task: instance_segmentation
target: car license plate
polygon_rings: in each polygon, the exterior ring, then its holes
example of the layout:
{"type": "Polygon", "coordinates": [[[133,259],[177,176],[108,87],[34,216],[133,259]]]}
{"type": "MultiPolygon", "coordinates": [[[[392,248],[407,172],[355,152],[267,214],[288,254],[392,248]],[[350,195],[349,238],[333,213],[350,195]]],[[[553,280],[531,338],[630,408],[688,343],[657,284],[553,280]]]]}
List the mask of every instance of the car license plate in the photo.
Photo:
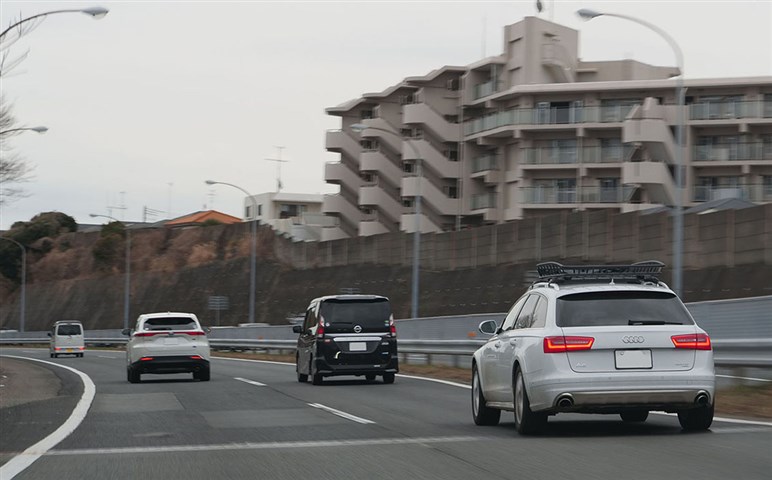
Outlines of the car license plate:
{"type": "Polygon", "coordinates": [[[367,347],[366,343],[364,342],[351,342],[349,345],[349,350],[352,351],[366,351],[367,347]]]}
{"type": "Polygon", "coordinates": [[[177,345],[178,343],[178,339],[176,338],[165,338],[163,343],[165,344],[163,345],[177,345]]]}
{"type": "Polygon", "coordinates": [[[66,352],[72,352],[73,350],[72,348],[68,348],[67,347],[66,352]]]}
{"type": "Polygon", "coordinates": [[[652,368],[652,361],[651,350],[645,349],[638,350],[615,350],[615,363],[617,369],[648,369],[652,368]]]}

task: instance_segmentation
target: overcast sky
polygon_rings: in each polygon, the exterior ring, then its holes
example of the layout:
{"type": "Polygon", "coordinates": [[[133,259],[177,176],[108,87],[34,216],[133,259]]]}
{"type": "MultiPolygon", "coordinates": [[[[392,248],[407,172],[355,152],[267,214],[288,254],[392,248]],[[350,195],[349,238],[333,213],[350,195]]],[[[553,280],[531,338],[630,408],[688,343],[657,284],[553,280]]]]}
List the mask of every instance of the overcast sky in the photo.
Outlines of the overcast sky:
{"type": "MultiPolygon", "coordinates": [[[[48,126],[46,135],[26,132],[10,140],[12,148],[35,167],[33,180],[25,185],[28,196],[1,208],[0,230],[44,211],[62,211],[82,223],[100,223],[88,213],[109,214],[128,221],[142,221],[144,206],[163,212],[152,220],[212,208],[241,217],[243,194],[229,186],[206,187],[206,178],[237,184],[255,195],[276,189],[276,163],[264,159],[278,157],[277,146],[283,146],[281,175],[285,193],[335,193],[338,188],[324,183],[324,164],[339,157],[325,151],[325,130],[340,128],[339,118],[325,115],[324,110],[369,92],[381,91],[408,76],[423,75],[443,65],[466,65],[502,51],[502,27],[536,14],[535,0],[496,2],[429,2],[407,1],[308,2],[204,1],[44,2],[3,0],[0,4],[0,26],[49,10],[102,6],[111,12],[98,22],[76,12],[51,16],[11,48],[11,56],[30,55],[2,81],[2,92],[21,126],[48,126]]],[[[634,16],[655,24],[672,35],[684,52],[686,78],[772,75],[772,1],[561,1],[541,0],[551,11],[541,16],[580,30],[580,56],[585,60],[612,60],[627,58],[660,65],[675,65],[672,49],[656,34],[627,21],[606,17],[583,23],[573,12],[582,7],[634,16]]]]}

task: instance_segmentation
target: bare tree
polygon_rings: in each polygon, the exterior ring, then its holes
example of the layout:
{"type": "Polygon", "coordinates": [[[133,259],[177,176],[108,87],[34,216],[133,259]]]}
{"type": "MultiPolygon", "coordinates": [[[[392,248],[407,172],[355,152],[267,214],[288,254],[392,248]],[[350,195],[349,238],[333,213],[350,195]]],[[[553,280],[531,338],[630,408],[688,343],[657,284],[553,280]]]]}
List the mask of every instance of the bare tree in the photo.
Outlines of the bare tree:
{"type": "Polygon", "coordinates": [[[33,167],[24,159],[13,151],[8,142],[10,138],[20,132],[11,111],[11,106],[4,98],[0,96],[0,206],[6,205],[16,199],[26,196],[25,192],[18,184],[23,183],[30,180],[33,167]]]}

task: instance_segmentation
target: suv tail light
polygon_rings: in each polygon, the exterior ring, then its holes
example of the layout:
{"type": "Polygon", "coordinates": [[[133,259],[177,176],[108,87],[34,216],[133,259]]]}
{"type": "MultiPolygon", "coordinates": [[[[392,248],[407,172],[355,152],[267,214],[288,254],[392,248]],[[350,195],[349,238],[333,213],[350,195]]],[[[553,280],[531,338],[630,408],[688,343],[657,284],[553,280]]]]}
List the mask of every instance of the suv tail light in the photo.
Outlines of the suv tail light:
{"type": "Polygon", "coordinates": [[[707,334],[700,333],[696,334],[687,334],[670,336],[675,348],[699,350],[712,350],[711,343],[709,336],[707,334]]]}
{"type": "Polygon", "coordinates": [[[389,324],[390,334],[392,337],[396,337],[396,327],[394,322],[393,315],[391,315],[389,320],[389,324]]]}
{"type": "Polygon", "coordinates": [[[204,336],[206,335],[205,332],[201,331],[183,331],[181,332],[174,332],[176,333],[185,334],[191,336],[204,336]]]}
{"type": "Polygon", "coordinates": [[[133,335],[136,337],[149,337],[157,335],[166,334],[169,332],[167,331],[150,331],[148,332],[137,332],[133,335]]]}
{"type": "Polygon", "coordinates": [[[586,350],[591,349],[594,342],[594,337],[569,336],[550,336],[543,339],[543,349],[544,353],[557,353],[573,351],[586,350]]]}

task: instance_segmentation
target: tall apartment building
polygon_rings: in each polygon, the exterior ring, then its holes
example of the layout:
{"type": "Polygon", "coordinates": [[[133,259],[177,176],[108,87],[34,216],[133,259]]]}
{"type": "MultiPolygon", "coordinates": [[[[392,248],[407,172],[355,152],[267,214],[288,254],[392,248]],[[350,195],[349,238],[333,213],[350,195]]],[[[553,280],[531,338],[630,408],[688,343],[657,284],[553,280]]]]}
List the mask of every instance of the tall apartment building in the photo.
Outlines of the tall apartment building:
{"type": "MultiPolygon", "coordinates": [[[[326,150],[340,153],[340,161],[326,164],[325,181],[340,185],[340,193],[324,197],[322,211],[339,219],[337,226],[327,229],[324,239],[399,231],[439,232],[456,228],[502,222],[568,210],[608,210],[626,212],[676,204],[675,168],[678,148],[675,133],[678,117],[675,77],[680,73],[676,67],[653,66],[632,60],[585,62],[578,58],[578,31],[535,17],[529,17],[506,27],[504,53],[462,67],[446,66],[421,77],[409,77],[382,92],[368,94],[326,111],[341,118],[341,130],[327,132],[326,150]],[[421,195],[421,219],[415,219],[415,196],[421,195]],[[357,123],[370,127],[359,133],[350,128],[357,123]]],[[[720,198],[741,198],[758,203],[772,202],[772,77],[685,79],[684,177],[682,205],[688,206],[720,198]]]]}

